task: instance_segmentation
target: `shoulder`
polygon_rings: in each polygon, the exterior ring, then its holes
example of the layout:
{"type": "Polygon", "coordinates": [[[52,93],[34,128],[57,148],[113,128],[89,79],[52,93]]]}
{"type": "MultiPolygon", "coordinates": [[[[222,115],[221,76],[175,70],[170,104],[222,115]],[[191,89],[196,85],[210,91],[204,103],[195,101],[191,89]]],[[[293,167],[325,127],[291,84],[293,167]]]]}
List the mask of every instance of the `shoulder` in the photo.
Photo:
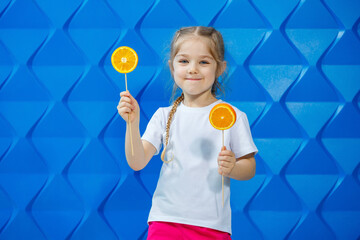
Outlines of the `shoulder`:
{"type": "Polygon", "coordinates": [[[172,106],[167,106],[169,107],[162,107],[158,108],[154,115],[157,114],[162,116],[163,117],[167,117],[172,108],[172,106]]]}
{"type": "Polygon", "coordinates": [[[171,110],[172,106],[167,106],[169,107],[159,107],[155,112],[152,117],[153,118],[163,121],[165,121],[165,123],[171,110]]]}

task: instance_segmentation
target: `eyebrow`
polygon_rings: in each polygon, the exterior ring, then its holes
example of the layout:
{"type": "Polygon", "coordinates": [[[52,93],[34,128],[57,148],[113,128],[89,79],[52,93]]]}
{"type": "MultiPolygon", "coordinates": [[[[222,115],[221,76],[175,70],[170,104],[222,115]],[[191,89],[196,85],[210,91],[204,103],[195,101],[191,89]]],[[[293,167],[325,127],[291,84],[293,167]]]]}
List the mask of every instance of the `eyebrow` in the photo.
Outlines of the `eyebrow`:
{"type": "MultiPolygon", "coordinates": [[[[205,58],[214,59],[211,55],[200,55],[200,58],[205,58]]],[[[190,55],[186,54],[179,54],[174,57],[187,57],[190,55]]]]}

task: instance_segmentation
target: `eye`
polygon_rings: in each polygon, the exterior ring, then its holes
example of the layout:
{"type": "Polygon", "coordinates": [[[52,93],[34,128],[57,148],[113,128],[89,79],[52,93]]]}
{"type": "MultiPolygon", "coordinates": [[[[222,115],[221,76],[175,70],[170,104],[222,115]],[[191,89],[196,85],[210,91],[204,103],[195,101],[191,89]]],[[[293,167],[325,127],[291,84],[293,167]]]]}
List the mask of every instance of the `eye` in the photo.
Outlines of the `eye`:
{"type": "Polygon", "coordinates": [[[209,64],[209,62],[204,60],[199,62],[201,63],[199,64],[209,64]]]}
{"type": "Polygon", "coordinates": [[[189,62],[185,59],[181,59],[177,62],[182,63],[187,63],[189,62]]]}

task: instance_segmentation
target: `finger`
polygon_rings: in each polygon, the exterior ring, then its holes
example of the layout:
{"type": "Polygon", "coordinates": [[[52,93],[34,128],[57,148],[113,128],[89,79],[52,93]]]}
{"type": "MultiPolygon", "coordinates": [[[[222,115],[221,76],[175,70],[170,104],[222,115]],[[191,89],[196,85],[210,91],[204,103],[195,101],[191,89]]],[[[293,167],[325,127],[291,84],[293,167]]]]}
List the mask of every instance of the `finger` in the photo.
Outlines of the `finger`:
{"type": "Polygon", "coordinates": [[[218,158],[218,160],[225,160],[231,162],[235,162],[236,160],[237,159],[233,156],[229,155],[219,155],[218,158]]]}
{"type": "Polygon", "coordinates": [[[128,91],[124,91],[120,93],[121,98],[123,96],[132,97],[131,93],[127,90],[128,91]]]}
{"type": "Polygon", "coordinates": [[[219,156],[218,159],[218,161],[223,161],[227,159],[229,157],[225,156],[219,156]]]}
{"type": "Polygon", "coordinates": [[[233,164],[236,162],[231,158],[220,158],[222,159],[218,159],[218,163],[220,164],[222,162],[231,163],[229,164],[233,164]]]}
{"type": "Polygon", "coordinates": [[[119,102],[119,104],[123,102],[125,102],[131,104],[132,102],[130,98],[128,97],[122,97],[119,102]]]}
{"type": "Polygon", "coordinates": [[[133,105],[126,102],[121,102],[117,105],[117,109],[119,110],[125,108],[130,109],[130,111],[134,109],[135,107],[133,105]]]}
{"type": "Polygon", "coordinates": [[[118,109],[118,113],[123,116],[126,115],[128,115],[132,113],[133,111],[130,109],[126,107],[120,109],[118,109]]]}
{"type": "Polygon", "coordinates": [[[230,150],[224,149],[226,150],[221,150],[220,153],[229,153],[233,154],[234,153],[230,150]]]}
{"type": "Polygon", "coordinates": [[[131,94],[127,91],[124,91],[120,93],[120,97],[124,97],[125,96],[130,97],[131,94]]]}
{"type": "Polygon", "coordinates": [[[121,107],[123,108],[118,108],[118,111],[120,115],[125,114],[131,114],[132,112],[132,110],[130,108],[126,107],[121,107]]]}
{"type": "Polygon", "coordinates": [[[118,105],[118,106],[122,106],[133,105],[130,100],[131,99],[124,99],[124,100],[119,102],[118,105]]]}
{"type": "Polygon", "coordinates": [[[231,162],[235,162],[235,161],[232,157],[228,156],[219,156],[217,160],[218,160],[218,164],[220,164],[221,161],[231,162]]]}
{"type": "Polygon", "coordinates": [[[130,93],[126,92],[124,94],[124,98],[129,99],[129,103],[136,105],[137,105],[137,101],[136,100],[130,93]]]}
{"type": "Polygon", "coordinates": [[[219,155],[222,156],[235,156],[235,155],[232,151],[228,150],[224,150],[220,152],[219,155]]]}
{"type": "Polygon", "coordinates": [[[118,104],[118,109],[121,108],[127,107],[128,108],[132,110],[136,109],[135,108],[135,106],[129,103],[125,102],[122,102],[118,104]]]}
{"type": "Polygon", "coordinates": [[[220,160],[219,162],[219,166],[227,166],[227,165],[229,162],[225,160],[220,160]]]}
{"type": "Polygon", "coordinates": [[[221,175],[227,175],[229,172],[227,169],[220,167],[218,169],[218,173],[221,175]]]}
{"type": "Polygon", "coordinates": [[[227,169],[230,168],[231,168],[235,165],[233,163],[224,161],[221,161],[219,165],[219,166],[227,169]]]}

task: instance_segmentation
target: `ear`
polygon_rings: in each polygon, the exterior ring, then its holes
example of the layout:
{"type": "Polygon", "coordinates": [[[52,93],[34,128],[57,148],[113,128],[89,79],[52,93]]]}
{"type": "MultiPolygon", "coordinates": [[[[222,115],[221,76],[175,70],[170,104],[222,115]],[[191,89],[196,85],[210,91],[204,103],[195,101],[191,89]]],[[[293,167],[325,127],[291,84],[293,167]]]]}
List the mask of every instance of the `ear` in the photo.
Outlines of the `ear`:
{"type": "Polygon", "coordinates": [[[225,61],[224,61],[220,63],[219,66],[219,70],[217,74],[217,77],[221,76],[224,72],[225,71],[227,66],[227,62],[225,61]]]}

